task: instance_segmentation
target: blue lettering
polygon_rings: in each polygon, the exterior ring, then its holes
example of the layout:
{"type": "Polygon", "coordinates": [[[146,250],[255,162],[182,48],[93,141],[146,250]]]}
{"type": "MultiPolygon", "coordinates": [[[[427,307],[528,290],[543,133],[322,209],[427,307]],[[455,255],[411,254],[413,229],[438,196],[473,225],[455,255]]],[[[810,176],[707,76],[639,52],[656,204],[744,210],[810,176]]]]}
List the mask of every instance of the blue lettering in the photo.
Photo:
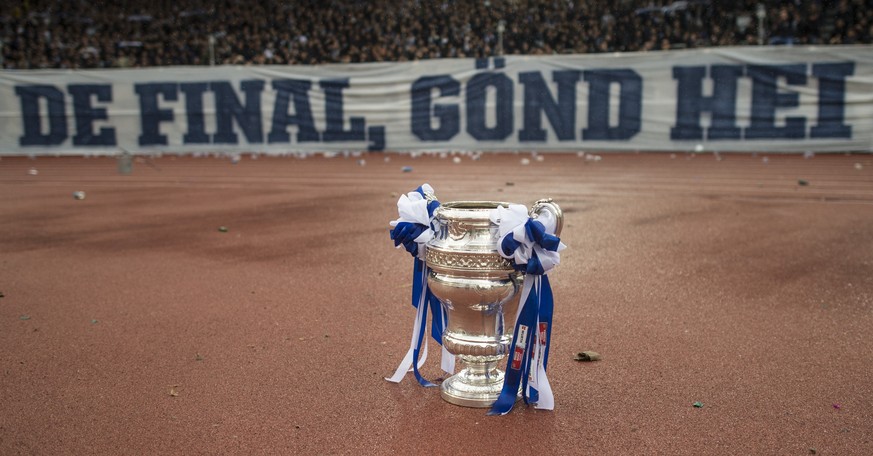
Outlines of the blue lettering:
{"type": "Polygon", "coordinates": [[[852,138],[852,126],[844,124],[845,116],[845,105],[846,77],[854,74],[855,62],[846,62],[844,63],[829,63],[813,64],[812,73],[819,81],[818,122],[811,129],[810,134],[811,138],[852,138]]]}
{"type": "Polygon", "coordinates": [[[706,133],[706,138],[710,140],[741,139],[741,131],[736,122],[737,82],[744,72],[742,65],[714,65],[709,68],[710,75],[713,80],[713,95],[703,97],[702,88],[706,67],[702,66],[673,68],[673,78],[677,80],[677,108],[676,123],[670,134],[672,140],[702,140],[705,136],[700,122],[702,112],[711,112],[711,126],[706,133]]]}
{"type": "Polygon", "coordinates": [[[609,70],[590,70],[584,72],[584,80],[589,83],[589,100],[588,125],[582,132],[583,140],[629,140],[641,130],[642,97],[643,81],[639,74],[630,69],[611,69],[609,70]],[[619,84],[619,99],[618,126],[609,126],[609,117],[610,85],[619,84]]]}
{"type": "Polygon", "coordinates": [[[519,141],[546,142],[546,132],[542,127],[542,115],[544,111],[559,141],[570,141],[575,139],[576,107],[576,84],[579,80],[581,75],[580,71],[575,70],[553,71],[553,80],[558,86],[557,102],[552,96],[540,72],[528,72],[519,74],[519,80],[524,86],[524,127],[519,132],[519,141]]]}
{"type": "Polygon", "coordinates": [[[99,102],[112,102],[112,89],[110,84],[69,84],[68,91],[72,96],[76,127],[76,134],[73,138],[73,146],[112,146],[117,144],[115,129],[110,127],[101,127],[99,133],[95,135],[93,129],[93,123],[97,120],[108,120],[106,108],[95,108],[91,103],[92,94],[99,102]]]}
{"type": "Polygon", "coordinates": [[[342,79],[338,80],[328,80],[320,81],[319,85],[325,91],[326,113],[326,127],[322,137],[324,142],[361,141],[366,140],[365,125],[365,121],[363,117],[349,117],[350,127],[348,130],[344,129],[343,98],[342,89],[349,87],[348,79],[342,79]]]}
{"type": "Polygon", "coordinates": [[[513,81],[503,73],[494,73],[488,72],[477,74],[471,78],[467,86],[466,95],[467,129],[468,133],[479,141],[488,140],[505,140],[513,131],[513,81]],[[486,124],[486,100],[488,87],[493,87],[496,92],[494,108],[496,112],[496,126],[489,128],[486,124]]]}
{"type": "Polygon", "coordinates": [[[370,143],[368,146],[368,151],[383,151],[386,145],[385,136],[385,126],[370,126],[367,131],[368,135],[368,140],[370,143]]]}
{"type": "Polygon", "coordinates": [[[305,80],[284,79],[272,81],[272,87],[277,92],[272,121],[272,127],[267,139],[271,143],[290,143],[290,136],[287,130],[288,125],[297,125],[297,143],[320,141],[320,135],[315,126],[308,94],[311,85],[310,81],[305,80]],[[295,115],[289,115],[291,97],[292,95],[295,115]]]}
{"type": "Polygon", "coordinates": [[[441,96],[458,96],[460,92],[460,83],[456,80],[447,75],[421,77],[414,82],[411,89],[412,105],[411,121],[413,134],[422,141],[449,141],[460,131],[459,109],[457,105],[433,104],[432,91],[438,89],[441,96]],[[436,129],[432,127],[431,118],[437,118],[439,125],[436,129]]]}
{"type": "Polygon", "coordinates": [[[176,83],[143,83],[134,85],[134,90],[139,96],[141,120],[141,133],[138,140],[140,146],[159,145],[168,145],[168,138],[160,133],[160,122],[173,121],[174,115],[172,109],[160,109],[158,103],[158,95],[162,95],[166,101],[176,101],[178,96],[176,83]]]}
{"type": "Polygon", "coordinates": [[[187,125],[187,131],[183,136],[183,144],[209,144],[210,140],[209,136],[205,130],[205,125],[203,101],[203,94],[207,91],[209,87],[208,83],[202,82],[194,83],[183,83],[179,85],[180,90],[184,93],[185,101],[187,125]]]}
{"type": "Polygon", "coordinates": [[[261,114],[261,93],[264,87],[264,80],[243,80],[240,86],[245,95],[245,105],[241,104],[236,92],[228,81],[215,81],[209,83],[210,89],[215,92],[217,131],[213,136],[213,143],[220,144],[238,144],[238,137],[233,128],[233,121],[235,120],[245,136],[248,143],[263,143],[263,137],[261,114]]]}
{"type": "Polygon", "coordinates": [[[15,86],[15,93],[20,97],[23,128],[23,135],[19,139],[20,146],[45,146],[61,144],[67,137],[67,131],[64,96],[63,92],[53,85],[29,85],[27,86],[15,86]],[[39,105],[39,98],[46,98],[48,108],[49,130],[47,134],[42,134],[42,124],[39,105]]]}
{"type": "Polygon", "coordinates": [[[775,114],[777,109],[797,107],[799,103],[799,94],[795,92],[778,92],[777,85],[777,79],[783,76],[787,85],[806,85],[806,64],[792,64],[788,65],[749,65],[748,70],[748,76],[753,80],[752,91],[751,121],[749,127],[745,129],[745,139],[805,138],[805,117],[790,117],[786,118],[784,127],[775,127],[775,114]]]}

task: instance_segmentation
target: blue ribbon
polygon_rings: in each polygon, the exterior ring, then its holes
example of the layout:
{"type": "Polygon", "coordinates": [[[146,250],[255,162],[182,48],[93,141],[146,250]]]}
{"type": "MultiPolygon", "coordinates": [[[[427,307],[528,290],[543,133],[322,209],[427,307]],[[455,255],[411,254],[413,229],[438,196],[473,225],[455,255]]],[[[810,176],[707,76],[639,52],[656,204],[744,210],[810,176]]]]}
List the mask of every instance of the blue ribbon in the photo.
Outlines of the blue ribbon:
{"type": "MultiPolygon", "coordinates": [[[[414,256],[418,256],[418,244],[414,241],[426,230],[431,228],[429,226],[417,223],[409,222],[399,222],[390,232],[390,237],[394,242],[395,247],[403,244],[405,250],[414,256]]],[[[428,216],[432,218],[434,211],[441,205],[436,199],[427,202],[428,216]]],[[[426,198],[426,194],[420,185],[415,191],[426,198]]]]}
{"type": "MultiPolygon", "coordinates": [[[[533,352],[536,346],[536,338],[542,335],[544,348],[542,356],[543,368],[547,368],[554,303],[550,284],[540,261],[534,251],[526,264],[514,264],[515,269],[530,275],[526,280],[531,280],[529,292],[522,305],[515,327],[508,357],[503,389],[488,414],[493,415],[502,415],[510,412],[516,401],[520,388],[525,404],[536,403],[539,398],[539,392],[534,388],[528,389],[528,381],[531,373],[533,352]],[[519,340],[523,335],[525,340],[519,340]]],[[[530,219],[525,224],[525,233],[529,239],[546,250],[557,251],[561,240],[556,236],[546,233],[543,223],[530,219]]],[[[509,233],[501,243],[501,248],[506,256],[511,256],[521,244],[515,240],[513,234],[509,233]]]]}
{"type": "MultiPolygon", "coordinates": [[[[424,341],[428,306],[431,311],[431,336],[438,344],[442,345],[442,338],[447,320],[440,302],[432,293],[427,284],[429,269],[424,261],[418,258],[418,245],[415,241],[424,231],[431,228],[422,224],[410,222],[399,222],[390,232],[390,237],[394,242],[395,247],[401,245],[414,257],[412,296],[412,306],[417,309],[421,305],[425,306],[421,311],[425,317],[421,321],[416,345],[413,351],[413,371],[417,380],[422,386],[429,387],[437,386],[422,377],[418,369],[418,361],[424,341]]],[[[440,205],[438,200],[430,200],[427,206],[429,217],[433,217],[433,213],[440,205]]],[[[421,186],[414,190],[425,197],[427,197],[421,186]]]]}
{"type": "MultiPolygon", "coordinates": [[[[542,333],[544,336],[543,364],[544,370],[547,370],[550,343],[553,312],[554,306],[553,297],[549,281],[547,276],[543,275],[541,278],[539,302],[538,324],[537,338],[542,333]]],[[[535,388],[530,388],[530,396],[526,403],[538,403],[539,393],[535,388]]]]}
{"type": "Polygon", "coordinates": [[[503,254],[510,257],[521,244],[514,239],[513,232],[506,235],[501,243],[501,247],[503,254]]]}
{"type": "MultiPolygon", "coordinates": [[[[414,261],[414,269],[412,299],[413,307],[417,308],[419,304],[425,306],[421,310],[423,317],[420,323],[417,342],[413,354],[413,363],[412,363],[414,375],[420,385],[427,387],[437,386],[429,381],[423,378],[418,369],[418,361],[423,343],[426,326],[426,319],[428,307],[430,300],[426,295],[425,300],[421,300],[421,294],[423,290],[427,290],[427,268],[424,262],[416,258],[414,261]]],[[[436,310],[431,305],[432,311],[436,310]]]]}
{"type": "Polygon", "coordinates": [[[546,233],[544,225],[540,222],[529,218],[525,225],[525,231],[528,238],[546,250],[553,251],[557,251],[560,244],[560,239],[556,236],[546,233]]]}
{"type": "Polygon", "coordinates": [[[445,310],[439,300],[432,293],[428,288],[426,289],[427,297],[431,309],[432,321],[432,331],[431,329],[432,338],[442,345],[442,338],[444,330],[448,322],[445,314],[445,310]]]}
{"type": "MultiPolygon", "coordinates": [[[[516,270],[531,274],[541,275],[545,273],[543,266],[536,252],[532,252],[531,257],[526,264],[517,264],[513,262],[513,268],[516,270]]],[[[501,243],[501,248],[506,256],[511,256],[513,253],[521,244],[515,240],[513,234],[509,233],[503,240],[501,243]]]]}
{"type": "Polygon", "coordinates": [[[539,299],[535,283],[523,304],[515,327],[508,357],[504,380],[504,385],[500,395],[487,415],[502,415],[508,413],[513,407],[517,399],[520,386],[524,393],[527,389],[527,383],[530,372],[531,356],[534,345],[534,337],[537,337],[536,322],[538,314],[537,303],[539,299]],[[524,332],[525,338],[519,346],[521,332],[524,332]]]}
{"type": "Polygon", "coordinates": [[[394,242],[395,247],[403,244],[405,250],[414,256],[418,256],[418,245],[415,241],[415,239],[428,228],[424,225],[410,222],[399,222],[390,232],[390,237],[394,242]]]}

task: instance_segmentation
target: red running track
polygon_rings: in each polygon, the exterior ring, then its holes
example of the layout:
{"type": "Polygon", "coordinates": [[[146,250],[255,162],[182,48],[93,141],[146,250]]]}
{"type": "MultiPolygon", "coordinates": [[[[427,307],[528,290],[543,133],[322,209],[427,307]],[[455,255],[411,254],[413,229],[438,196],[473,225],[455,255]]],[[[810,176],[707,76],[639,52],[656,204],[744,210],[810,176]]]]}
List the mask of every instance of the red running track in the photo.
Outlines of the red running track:
{"type": "MultiPolygon", "coordinates": [[[[572,155],[549,155],[524,167],[520,155],[484,155],[480,161],[373,156],[361,167],[355,159],[244,158],[237,165],[222,159],[164,157],[135,163],[132,175],[118,175],[114,159],[54,158],[0,159],[0,454],[411,454],[676,454],[873,455],[873,164],[870,155],[782,156],[723,155],[615,154],[593,163],[572,155]],[[411,259],[389,243],[387,221],[396,218],[396,196],[425,182],[433,184],[441,200],[494,199],[528,204],[548,195],[560,203],[567,217],[562,238],[569,246],[552,278],[556,302],[550,377],[557,398],[554,413],[518,407],[506,417],[486,417],[483,411],[443,403],[437,390],[420,388],[410,377],[399,385],[385,382],[407,349],[413,313],[409,304],[411,259]],[[573,354],[586,349],[601,352],[603,361],[578,364],[573,354]],[[86,199],[74,200],[73,191],[85,191],[86,199]]],[[[439,376],[437,361],[431,358],[422,372],[430,378],[439,376]]]]}

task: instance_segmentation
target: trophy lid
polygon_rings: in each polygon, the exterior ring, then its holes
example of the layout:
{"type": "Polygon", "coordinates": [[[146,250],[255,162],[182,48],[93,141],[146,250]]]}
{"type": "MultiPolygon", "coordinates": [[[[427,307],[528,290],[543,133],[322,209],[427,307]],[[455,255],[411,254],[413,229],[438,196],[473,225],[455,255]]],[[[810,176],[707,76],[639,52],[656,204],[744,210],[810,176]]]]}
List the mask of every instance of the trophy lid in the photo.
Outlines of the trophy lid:
{"type": "Polygon", "coordinates": [[[486,201],[451,201],[453,202],[442,203],[435,213],[435,217],[448,220],[462,220],[466,222],[479,222],[490,223],[490,212],[500,206],[507,207],[511,204],[506,202],[486,201]]]}

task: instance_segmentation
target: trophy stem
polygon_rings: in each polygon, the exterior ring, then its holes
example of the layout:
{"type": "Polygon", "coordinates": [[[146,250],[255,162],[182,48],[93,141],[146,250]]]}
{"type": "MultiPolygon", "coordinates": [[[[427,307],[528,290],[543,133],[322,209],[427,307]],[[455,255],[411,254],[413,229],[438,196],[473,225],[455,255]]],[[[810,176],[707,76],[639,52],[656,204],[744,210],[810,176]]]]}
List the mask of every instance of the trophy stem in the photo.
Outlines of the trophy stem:
{"type": "Polygon", "coordinates": [[[503,381],[505,374],[498,366],[505,356],[474,356],[458,355],[457,358],[464,366],[462,370],[444,381],[441,386],[441,396],[445,401],[462,406],[480,408],[490,407],[500,395],[503,385],[503,381]]]}

